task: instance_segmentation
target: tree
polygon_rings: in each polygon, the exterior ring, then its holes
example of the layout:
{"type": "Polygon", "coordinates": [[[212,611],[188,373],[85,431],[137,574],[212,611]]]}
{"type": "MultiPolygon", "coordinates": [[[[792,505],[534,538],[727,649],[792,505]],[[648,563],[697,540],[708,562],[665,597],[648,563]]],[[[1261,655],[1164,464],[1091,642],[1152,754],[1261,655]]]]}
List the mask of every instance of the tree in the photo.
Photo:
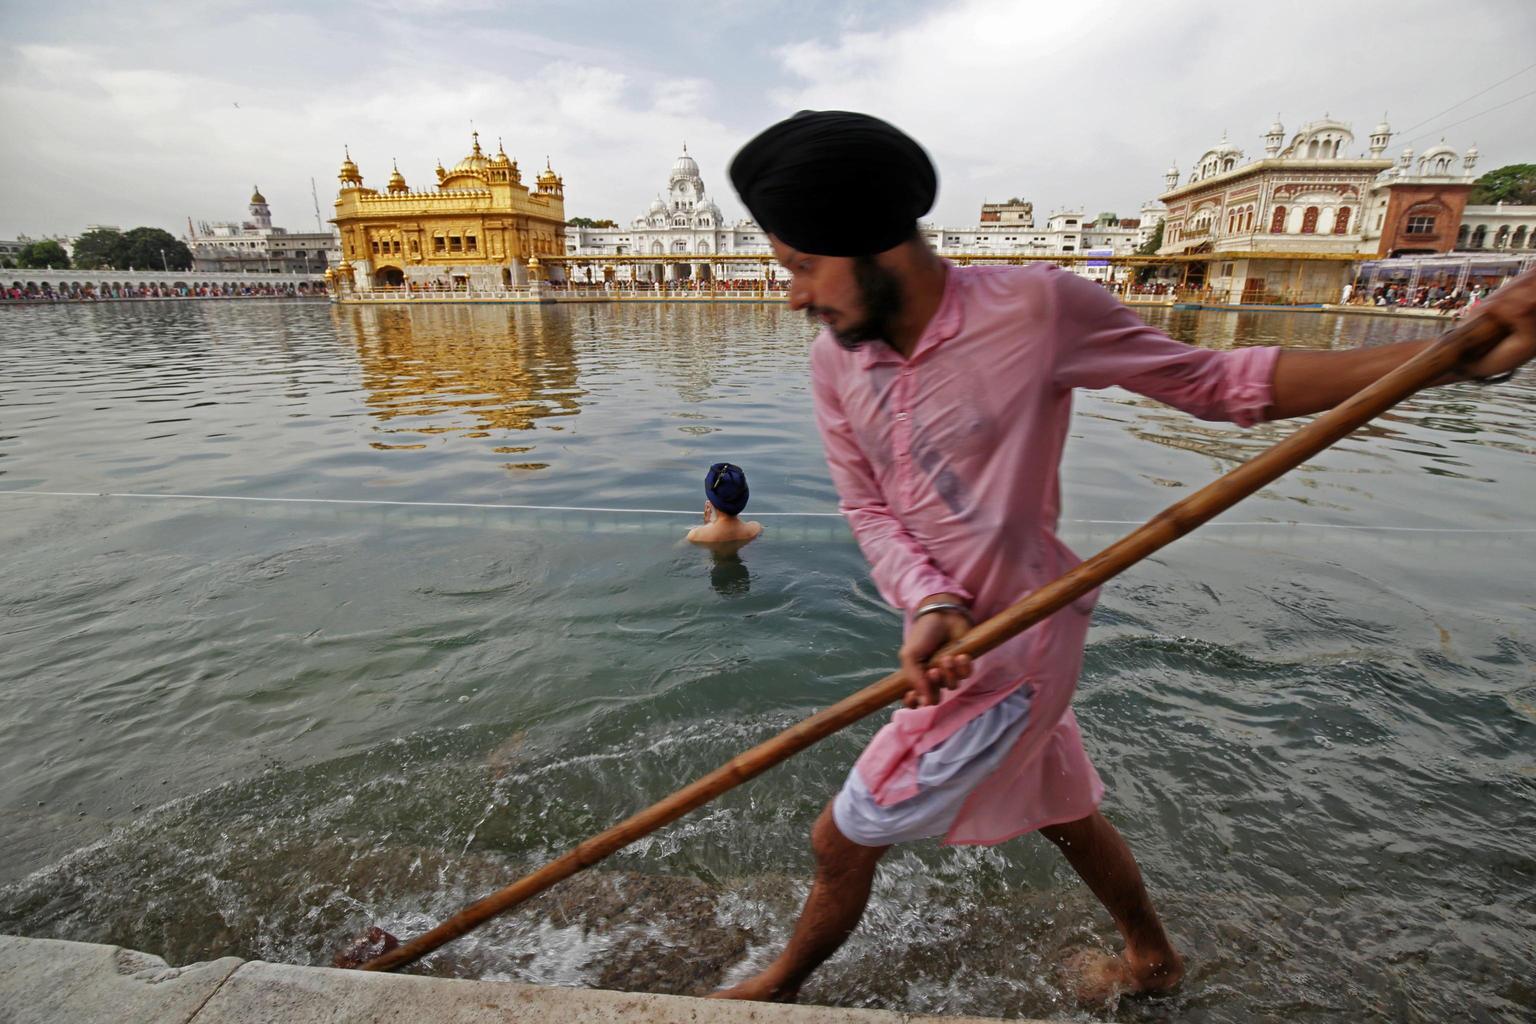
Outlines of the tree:
{"type": "Polygon", "coordinates": [[[82,269],[124,269],[127,265],[123,258],[125,243],[123,233],[114,228],[98,228],[86,232],[77,239],[73,248],[75,267],[82,269]]]}
{"type": "Polygon", "coordinates": [[[58,242],[46,239],[32,242],[25,246],[18,255],[17,262],[19,267],[31,269],[67,269],[71,266],[69,256],[58,242]]]}
{"type": "MultiPolygon", "coordinates": [[[[1152,233],[1145,242],[1136,251],[1136,255],[1145,256],[1155,256],[1163,244],[1164,232],[1164,221],[1159,220],[1152,233]]],[[[1141,266],[1136,271],[1136,281],[1143,284],[1149,281],[1157,272],[1154,266],[1141,266]]]]}
{"type": "Polygon", "coordinates": [[[1536,164],[1526,163],[1504,166],[1488,172],[1475,181],[1468,203],[1481,205],[1502,202],[1514,204],[1536,204],[1536,164]]]}
{"type": "Polygon", "coordinates": [[[575,217],[570,219],[566,222],[568,226],[591,228],[614,228],[618,226],[617,223],[609,219],[604,219],[596,220],[585,217],[575,217]]]}
{"type": "Polygon", "coordinates": [[[137,227],[123,234],[123,242],[118,269],[132,268],[150,270],[164,269],[178,271],[192,269],[192,255],[187,246],[163,229],[147,227],[137,227]]]}

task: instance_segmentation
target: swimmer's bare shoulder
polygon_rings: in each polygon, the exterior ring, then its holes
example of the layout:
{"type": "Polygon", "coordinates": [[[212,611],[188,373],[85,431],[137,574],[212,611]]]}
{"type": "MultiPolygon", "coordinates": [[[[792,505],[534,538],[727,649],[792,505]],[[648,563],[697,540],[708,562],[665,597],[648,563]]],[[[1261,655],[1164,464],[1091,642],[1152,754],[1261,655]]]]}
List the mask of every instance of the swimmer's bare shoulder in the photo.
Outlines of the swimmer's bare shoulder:
{"type": "Polygon", "coordinates": [[[685,539],[692,543],[707,545],[732,543],[742,545],[755,539],[761,535],[764,529],[761,523],[752,521],[729,523],[716,521],[689,529],[685,539]]]}

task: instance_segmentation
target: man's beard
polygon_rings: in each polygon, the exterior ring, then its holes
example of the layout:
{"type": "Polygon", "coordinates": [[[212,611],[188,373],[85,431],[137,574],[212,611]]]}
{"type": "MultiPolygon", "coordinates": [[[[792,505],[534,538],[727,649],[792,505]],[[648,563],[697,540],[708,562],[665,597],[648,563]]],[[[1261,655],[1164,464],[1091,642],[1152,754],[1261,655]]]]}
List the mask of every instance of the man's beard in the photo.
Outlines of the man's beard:
{"type": "MultiPolygon", "coordinates": [[[[904,304],[904,295],[900,279],[879,265],[874,256],[859,256],[854,261],[854,278],[863,310],[863,319],[843,329],[828,327],[836,341],[845,349],[855,350],[867,342],[888,340],[894,320],[900,313],[904,304]]],[[[813,322],[819,322],[819,311],[813,308],[807,310],[807,317],[813,322]]]]}

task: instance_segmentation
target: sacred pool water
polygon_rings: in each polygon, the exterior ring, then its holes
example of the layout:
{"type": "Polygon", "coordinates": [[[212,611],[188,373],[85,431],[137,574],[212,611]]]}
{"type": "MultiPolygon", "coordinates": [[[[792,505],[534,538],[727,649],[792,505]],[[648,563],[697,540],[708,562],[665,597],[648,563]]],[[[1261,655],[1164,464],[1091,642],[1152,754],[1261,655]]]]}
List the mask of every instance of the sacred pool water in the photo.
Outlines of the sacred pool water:
{"type": "MultiPolygon", "coordinates": [[[[804,320],[777,307],[335,308],[321,304],[187,303],[4,310],[0,392],[0,822],[0,932],[125,944],[182,963],[224,955],[323,964],[342,940],[371,922],[406,937],[890,668],[899,636],[840,520],[810,417],[804,320]],[[746,466],[767,536],[725,561],[678,543],[700,506],[703,468],[724,458],[746,466]]],[[[1530,962],[1536,942],[1536,582],[1536,373],[1499,387],[1460,386],[1422,395],[1104,589],[1076,708],[1107,787],[1106,810],[1135,848],[1191,972],[1173,1000],[1122,1003],[1112,1019],[1208,1021],[1519,1020],[1536,1012],[1530,962]]],[[[657,991],[696,992],[745,975],[778,948],[806,890],[808,827],[875,725],[852,728],[416,967],[434,973],[657,991]]],[[[1054,966],[1070,949],[1115,943],[1113,928],[1048,844],[1035,836],[990,849],[904,848],[886,861],[866,924],[805,993],[817,1003],[987,1015],[1079,1016],[1062,998],[1054,966]]],[[[1126,392],[1080,395],[1064,473],[1066,539],[1087,554],[1288,431],[1199,422],[1126,392]]],[[[1329,348],[1429,336],[1435,323],[1296,313],[1157,312],[1147,318],[1198,344],[1329,348]]]]}

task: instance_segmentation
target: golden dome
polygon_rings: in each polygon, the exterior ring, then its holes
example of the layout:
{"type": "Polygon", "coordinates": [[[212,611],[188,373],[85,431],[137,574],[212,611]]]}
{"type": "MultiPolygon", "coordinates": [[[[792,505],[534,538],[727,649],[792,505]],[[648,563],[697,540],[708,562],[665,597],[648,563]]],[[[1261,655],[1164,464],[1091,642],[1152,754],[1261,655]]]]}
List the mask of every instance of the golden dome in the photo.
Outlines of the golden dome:
{"type": "Polygon", "coordinates": [[[387,190],[392,193],[400,193],[408,191],[406,182],[398,168],[397,164],[394,164],[392,173],[388,181],[387,190]]]}
{"type": "Polygon", "coordinates": [[[561,179],[553,171],[547,156],[546,161],[546,169],[538,176],[537,181],[540,187],[556,187],[561,183],[561,179]]]}
{"type": "Polygon", "coordinates": [[[267,200],[263,197],[259,191],[259,186],[253,186],[253,193],[250,200],[250,204],[266,204],[267,200]]]}
{"type": "Polygon", "coordinates": [[[507,168],[511,166],[512,162],[506,153],[500,139],[498,139],[498,151],[496,155],[492,160],[492,165],[499,168],[507,168]]]}
{"type": "Polygon", "coordinates": [[[338,180],[345,185],[361,185],[362,179],[357,165],[351,160],[348,148],[344,146],[344,160],[338,174],[338,180]]]}
{"type": "Polygon", "coordinates": [[[485,171],[491,164],[491,160],[484,155],[478,140],[478,131],[472,132],[473,142],[473,150],[454,166],[449,175],[464,173],[478,174],[485,171]]]}

